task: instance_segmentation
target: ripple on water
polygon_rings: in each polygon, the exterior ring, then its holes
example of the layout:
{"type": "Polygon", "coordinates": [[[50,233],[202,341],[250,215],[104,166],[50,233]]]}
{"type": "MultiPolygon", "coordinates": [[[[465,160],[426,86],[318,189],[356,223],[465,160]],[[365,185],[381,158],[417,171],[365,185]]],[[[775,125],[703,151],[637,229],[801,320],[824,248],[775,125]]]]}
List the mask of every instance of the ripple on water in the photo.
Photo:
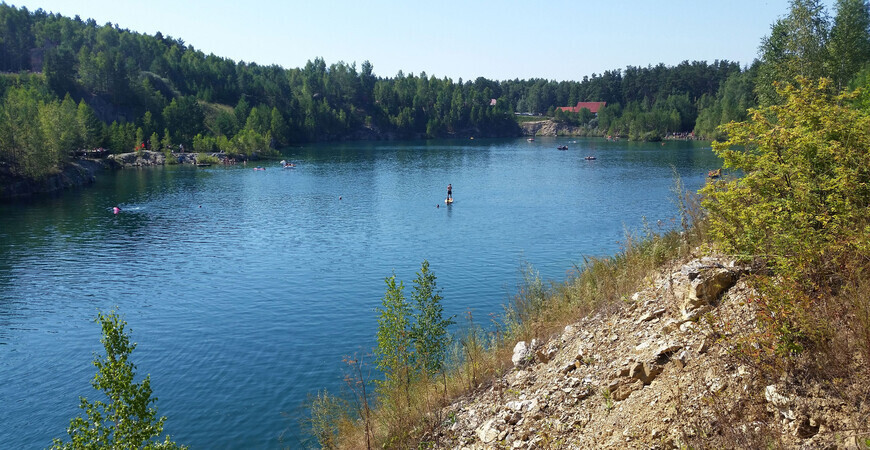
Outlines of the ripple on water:
{"type": "Polygon", "coordinates": [[[276,448],[298,444],[300,407],[306,396],[322,388],[341,389],[342,356],[371,353],[385,278],[395,273],[410,297],[414,276],[424,258],[429,261],[443,295],[445,314],[457,317],[457,329],[465,325],[465,311],[472,311],[475,323],[487,326],[516,291],[525,262],[533,264],[545,278],[561,278],[582,255],[597,256],[616,252],[625,227],[637,230],[644,215],[653,223],[674,216],[674,205],[668,201],[672,163],[676,165],[687,187],[700,186],[708,169],[718,164],[708,150],[687,148],[650,151],[642,146],[622,148],[590,139],[599,160],[591,165],[541,139],[532,146],[524,140],[450,143],[356,143],[297,149],[284,156],[299,163],[295,171],[216,167],[208,170],[174,167],[119,172],[99,179],[95,186],[54,199],[26,205],[0,205],[0,381],[0,424],[0,448],[42,448],[63,434],[82,394],[92,396],[93,353],[100,350],[98,327],[92,322],[97,311],[119,308],[138,347],[133,355],[140,374],[150,374],[160,413],[167,416],[166,432],[193,448],[276,448]],[[443,204],[446,185],[452,182],[457,201],[450,208],[443,204]],[[111,214],[113,205],[121,205],[122,214],[111,214]],[[691,152],[691,158],[678,159],[679,152],[691,152]]]}

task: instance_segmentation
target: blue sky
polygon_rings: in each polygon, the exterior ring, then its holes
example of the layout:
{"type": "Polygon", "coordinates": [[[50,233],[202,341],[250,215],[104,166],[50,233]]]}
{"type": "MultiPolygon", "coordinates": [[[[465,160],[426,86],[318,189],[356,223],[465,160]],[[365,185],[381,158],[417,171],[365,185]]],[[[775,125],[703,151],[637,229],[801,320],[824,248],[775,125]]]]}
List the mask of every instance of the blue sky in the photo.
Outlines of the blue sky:
{"type": "MultiPolygon", "coordinates": [[[[371,61],[376,75],[390,77],[399,71],[468,80],[481,76],[494,80],[541,78],[556,80],[580,80],[583,76],[632,65],[645,66],[662,62],[671,66],[682,61],[726,59],[748,65],[757,55],[758,45],[776,19],[788,13],[788,0],[678,0],[672,1],[638,0],[590,1],[585,0],[513,1],[442,0],[425,2],[382,0],[354,1],[202,0],[6,0],[6,4],[95,19],[100,24],[111,22],[131,30],[152,35],[158,31],[182,40],[206,53],[265,65],[276,64],[288,68],[304,66],[307,61],[320,56],[329,64],[341,61],[349,63],[371,61]]],[[[833,0],[824,1],[833,16],[833,0]]]]}

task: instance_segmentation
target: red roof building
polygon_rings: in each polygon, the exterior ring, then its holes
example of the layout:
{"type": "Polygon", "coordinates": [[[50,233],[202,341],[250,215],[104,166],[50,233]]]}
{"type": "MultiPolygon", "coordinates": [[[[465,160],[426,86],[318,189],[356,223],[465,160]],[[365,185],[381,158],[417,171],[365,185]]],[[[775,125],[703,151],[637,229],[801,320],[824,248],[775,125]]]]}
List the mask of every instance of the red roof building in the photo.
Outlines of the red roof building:
{"type": "Polygon", "coordinates": [[[578,113],[582,108],[586,108],[590,110],[593,114],[597,114],[600,108],[606,106],[606,102],[578,102],[576,106],[572,107],[558,107],[558,109],[569,112],[578,113]]]}

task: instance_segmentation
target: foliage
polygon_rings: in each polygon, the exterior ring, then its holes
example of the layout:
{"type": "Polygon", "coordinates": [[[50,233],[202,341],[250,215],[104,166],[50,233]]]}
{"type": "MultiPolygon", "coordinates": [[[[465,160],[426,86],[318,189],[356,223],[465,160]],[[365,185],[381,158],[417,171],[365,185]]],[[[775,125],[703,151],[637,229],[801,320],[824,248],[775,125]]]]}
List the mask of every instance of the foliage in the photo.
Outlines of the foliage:
{"type": "Polygon", "coordinates": [[[68,431],[71,441],[65,443],[55,438],[53,447],[58,449],[91,448],[185,448],[170,441],[167,435],[162,441],[158,440],[163,428],[165,417],[158,418],[156,408],[151,405],[157,400],[151,397],[150,376],[146,376],[140,383],[135,382],[135,365],[128,360],[135,347],[125,330],[126,323],[113,312],[106,314],[100,313],[96,321],[101,324],[105,355],[96,357],[93,363],[98,370],[91,385],[106,395],[108,403],[98,400],[92,403],[82,397],[80,408],[85,411],[85,417],[72,418],[68,431]]]}
{"type": "Polygon", "coordinates": [[[735,121],[743,121],[747,119],[747,112],[749,108],[757,106],[757,98],[755,92],[755,80],[760,64],[756,63],[748,70],[739,73],[735,73],[728,77],[715,96],[704,96],[699,102],[699,111],[694,130],[695,134],[702,137],[714,139],[728,139],[719,129],[719,125],[735,121]]]}
{"type": "Polygon", "coordinates": [[[855,95],[846,93],[836,96],[829,94],[830,80],[815,82],[802,79],[799,86],[783,86],[777,92],[786,100],[783,104],[750,110],[750,121],[724,126],[730,140],[714,143],[714,151],[724,160],[724,167],[742,171],[742,178],[708,185],[703,191],[708,197],[704,204],[711,214],[710,231],[723,242],[727,251],[743,255],[762,255],[770,259],[784,273],[822,273],[830,268],[825,265],[829,256],[849,250],[866,250],[869,233],[867,208],[870,200],[870,116],[849,106],[848,101],[855,95]]]}
{"type": "Polygon", "coordinates": [[[799,77],[815,79],[828,75],[827,64],[830,58],[828,42],[830,32],[829,19],[820,0],[791,0],[789,15],[772,24],[771,35],[763,39],[761,46],[761,65],[757,87],[760,104],[766,106],[781,102],[775,83],[792,83],[799,77]]]}
{"type": "Polygon", "coordinates": [[[320,448],[330,449],[338,447],[337,438],[341,423],[347,420],[347,412],[349,408],[346,401],[339,397],[334,396],[325,391],[320,391],[315,395],[309,397],[307,403],[310,416],[307,421],[306,425],[311,434],[317,442],[320,448]]]}
{"type": "Polygon", "coordinates": [[[424,260],[414,282],[412,297],[417,309],[410,332],[414,345],[418,370],[433,374],[442,370],[444,361],[449,343],[448,327],[455,323],[451,318],[444,319],[441,303],[442,298],[436,287],[436,277],[429,269],[429,262],[424,260]]]}
{"type": "Polygon", "coordinates": [[[56,171],[67,156],[67,151],[77,145],[79,138],[76,128],[76,105],[68,97],[63,103],[53,99],[44,89],[44,85],[38,82],[31,83],[27,80],[22,80],[19,84],[7,90],[5,97],[0,104],[0,160],[9,163],[15,172],[26,177],[37,179],[56,171]]]}
{"type": "Polygon", "coordinates": [[[870,59],[870,8],[866,0],[838,0],[836,6],[837,11],[830,35],[829,48],[831,59],[831,75],[835,83],[835,87],[839,90],[846,86],[870,59]]]}
{"type": "Polygon", "coordinates": [[[382,307],[378,309],[379,315],[378,319],[377,346],[375,350],[376,364],[377,368],[383,372],[387,379],[380,384],[382,392],[399,387],[407,387],[410,381],[411,373],[413,341],[410,333],[411,307],[404,297],[404,286],[401,281],[397,284],[394,275],[385,279],[387,286],[386,292],[382,301],[382,307]]]}
{"type": "MultiPolygon", "coordinates": [[[[799,86],[786,85],[777,90],[783,104],[751,110],[748,122],[733,123],[725,127],[730,139],[724,142],[714,142],[714,151],[723,159],[725,167],[742,171],[742,177],[709,185],[703,189],[711,234],[719,240],[724,250],[742,256],[758,255],[770,264],[771,273],[755,276],[753,283],[756,291],[760,322],[768,333],[754,340],[763,349],[769,349],[769,364],[777,364],[777,358],[798,356],[810,350],[821,362],[820,350],[831,345],[837,320],[826,311],[839,311],[843,314],[852,314],[866,327],[864,302],[842,301],[837,293],[854,281],[845,269],[865,266],[870,247],[870,113],[852,106],[856,93],[831,94],[831,79],[821,79],[817,82],[799,78],[799,86]]],[[[859,343],[867,334],[867,328],[856,327],[843,335],[857,335],[859,343]]]]}

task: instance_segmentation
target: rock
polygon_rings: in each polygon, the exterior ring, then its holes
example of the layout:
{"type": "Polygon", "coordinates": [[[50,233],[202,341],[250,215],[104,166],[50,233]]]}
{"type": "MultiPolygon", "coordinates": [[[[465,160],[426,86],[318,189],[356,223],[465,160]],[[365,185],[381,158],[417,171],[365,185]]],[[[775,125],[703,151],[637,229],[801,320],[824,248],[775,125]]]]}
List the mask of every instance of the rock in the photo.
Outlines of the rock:
{"type": "Polygon", "coordinates": [[[662,315],[666,312],[666,308],[662,308],[649,312],[645,314],[634,323],[639,324],[644,322],[649,321],[662,315]]]}
{"type": "Polygon", "coordinates": [[[856,436],[852,436],[846,438],[843,442],[841,448],[848,450],[861,450],[865,448],[856,436]]]}
{"type": "Polygon", "coordinates": [[[777,409],[786,420],[794,420],[795,416],[794,412],[790,408],[792,401],[792,399],[780,393],[775,385],[770,385],[765,388],[765,399],[777,409]]]}
{"type": "Polygon", "coordinates": [[[576,369],[577,367],[575,363],[571,362],[560,367],[559,372],[563,374],[566,374],[576,369]]]}
{"type": "Polygon", "coordinates": [[[623,383],[621,379],[617,378],[617,379],[612,380],[607,386],[608,391],[613,392],[615,392],[618,388],[623,383]]]}
{"type": "Polygon", "coordinates": [[[816,435],[819,431],[819,425],[813,420],[807,417],[803,417],[799,422],[797,427],[794,432],[794,435],[802,439],[807,439],[812,437],[816,435]]]}
{"type": "Polygon", "coordinates": [[[682,349],[682,345],[676,344],[665,344],[659,348],[656,352],[655,361],[658,364],[665,364],[669,362],[672,358],[673,354],[682,349]]]}
{"type": "Polygon", "coordinates": [[[616,390],[611,393],[611,397],[612,397],[614,401],[621,401],[626,399],[630,396],[632,392],[642,389],[644,385],[643,381],[637,380],[631,383],[624,383],[620,385],[616,390]]]}
{"type": "Polygon", "coordinates": [[[527,364],[531,359],[533,354],[531,350],[527,345],[525,341],[520,341],[514,346],[513,352],[512,361],[515,367],[527,364]]]}
{"type": "Polygon", "coordinates": [[[617,378],[622,377],[628,377],[630,372],[630,366],[624,366],[624,367],[617,369],[613,372],[613,376],[617,378]]]}
{"type": "Polygon", "coordinates": [[[676,357],[672,358],[671,360],[677,368],[682,369],[684,368],[687,362],[688,358],[688,354],[684,349],[683,351],[679,353],[676,357]]]}
{"type": "Polygon", "coordinates": [[[648,363],[640,363],[638,362],[631,366],[629,376],[640,381],[645,385],[649,384],[663,371],[662,367],[656,364],[648,363]]]}
{"type": "Polygon", "coordinates": [[[496,419],[492,418],[486,422],[478,428],[477,427],[476,433],[481,441],[486,444],[495,441],[499,434],[499,430],[494,426],[496,419]]]}
{"type": "Polygon", "coordinates": [[[558,352],[559,348],[557,343],[554,340],[547,345],[538,349],[536,352],[536,356],[540,362],[545,363],[549,362],[558,352]]]}
{"type": "Polygon", "coordinates": [[[703,313],[697,310],[704,310],[711,305],[715,304],[720,295],[736,283],[738,276],[736,271],[723,268],[717,268],[709,269],[705,268],[699,270],[694,278],[691,277],[692,272],[688,275],[691,281],[687,286],[685,291],[681,309],[684,319],[694,318],[703,313]]]}

